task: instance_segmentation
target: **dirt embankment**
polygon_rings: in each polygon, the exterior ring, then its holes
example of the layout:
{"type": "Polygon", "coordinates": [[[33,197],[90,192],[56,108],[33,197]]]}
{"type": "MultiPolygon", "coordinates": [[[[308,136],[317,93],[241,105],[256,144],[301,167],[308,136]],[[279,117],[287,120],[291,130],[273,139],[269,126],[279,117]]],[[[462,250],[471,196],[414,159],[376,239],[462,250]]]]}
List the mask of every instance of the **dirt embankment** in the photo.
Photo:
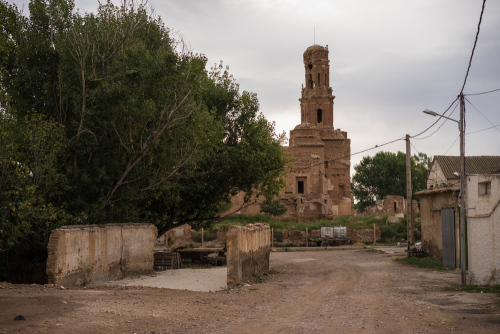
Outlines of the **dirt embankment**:
{"type": "Polygon", "coordinates": [[[412,268],[393,262],[393,255],[370,250],[359,249],[338,251],[283,252],[271,254],[271,275],[256,278],[258,282],[216,292],[200,292],[149,287],[104,286],[70,289],[35,285],[23,286],[0,283],[0,333],[156,333],[313,333],[500,333],[500,297],[490,294],[472,294],[442,290],[443,288],[460,284],[460,271],[435,272],[412,268]],[[26,316],[25,321],[13,321],[17,315],[26,316]]]}

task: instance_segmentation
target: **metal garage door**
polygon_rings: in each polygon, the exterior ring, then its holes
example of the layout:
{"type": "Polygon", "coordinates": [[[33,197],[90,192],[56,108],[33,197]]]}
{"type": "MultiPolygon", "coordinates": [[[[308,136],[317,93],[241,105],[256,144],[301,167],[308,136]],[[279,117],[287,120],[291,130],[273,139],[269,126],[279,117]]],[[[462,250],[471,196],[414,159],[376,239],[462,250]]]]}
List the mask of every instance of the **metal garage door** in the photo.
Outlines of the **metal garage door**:
{"type": "Polygon", "coordinates": [[[455,268],[455,239],[454,216],[454,209],[441,209],[442,231],[443,258],[443,265],[448,268],[455,268]]]}

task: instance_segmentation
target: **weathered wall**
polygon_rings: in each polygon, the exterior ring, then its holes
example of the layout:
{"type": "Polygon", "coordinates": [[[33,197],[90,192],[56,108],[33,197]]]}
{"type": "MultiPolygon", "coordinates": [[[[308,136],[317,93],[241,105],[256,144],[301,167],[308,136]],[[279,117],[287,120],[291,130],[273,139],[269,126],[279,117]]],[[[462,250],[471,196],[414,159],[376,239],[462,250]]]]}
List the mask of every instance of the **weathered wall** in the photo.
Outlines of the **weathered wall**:
{"type": "Polygon", "coordinates": [[[153,247],[157,237],[157,228],[150,224],[109,224],[107,225],[65,226],[52,231],[48,246],[47,275],[50,283],[72,286],[122,278],[134,275],[149,273],[153,271],[153,247]]]}
{"type": "Polygon", "coordinates": [[[406,199],[402,196],[394,195],[388,195],[382,200],[376,201],[376,204],[365,209],[362,215],[369,215],[376,214],[383,215],[401,213],[407,213],[407,203],[406,199]]]}
{"type": "Polygon", "coordinates": [[[226,254],[227,260],[227,278],[228,284],[233,284],[251,279],[253,274],[261,274],[269,269],[270,239],[270,228],[268,224],[259,223],[257,224],[250,224],[246,226],[230,226],[228,231],[226,244],[227,250],[226,254]]]}
{"type": "MultiPolygon", "coordinates": [[[[421,234],[422,250],[428,253],[432,257],[442,263],[443,257],[442,229],[441,214],[441,209],[455,209],[455,244],[459,245],[458,241],[459,235],[458,229],[459,225],[458,210],[458,196],[457,189],[453,189],[431,190],[425,190],[416,194],[420,197],[421,229],[421,234]]],[[[455,255],[456,261],[456,266],[459,266],[459,248],[456,247],[455,255]]]]}
{"type": "Polygon", "coordinates": [[[168,231],[166,234],[169,240],[169,244],[174,244],[184,245],[192,242],[192,229],[190,225],[188,224],[183,224],[168,231]]]}
{"type": "MultiPolygon", "coordinates": [[[[374,241],[374,229],[372,228],[370,229],[360,229],[356,230],[356,236],[354,240],[353,238],[353,242],[372,243],[373,243],[377,240],[374,241]]],[[[376,227],[375,230],[375,234],[376,239],[380,239],[381,237],[381,232],[380,228],[376,227]]]]}
{"type": "Polygon", "coordinates": [[[492,284],[500,284],[500,175],[476,175],[468,177],[467,190],[467,208],[475,208],[467,210],[468,232],[469,272],[471,284],[487,285],[492,284]],[[490,192],[485,194],[480,192],[478,185],[485,182],[489,182],[491,186],[490,192]]]}

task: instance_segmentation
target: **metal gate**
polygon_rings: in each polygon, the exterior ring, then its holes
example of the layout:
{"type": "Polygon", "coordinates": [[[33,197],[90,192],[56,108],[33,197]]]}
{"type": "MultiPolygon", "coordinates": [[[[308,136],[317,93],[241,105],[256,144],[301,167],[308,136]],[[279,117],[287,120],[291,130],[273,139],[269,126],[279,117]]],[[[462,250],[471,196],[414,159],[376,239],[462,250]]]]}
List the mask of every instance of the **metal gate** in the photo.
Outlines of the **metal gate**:
{"type": "Polygon", "coordinates": [[[445,267],[454,269],[456,261],[455,258],[455,238],[454,215],[454,209],[442,209],[441,211],[442,229],[443,263],[445,267]]]}

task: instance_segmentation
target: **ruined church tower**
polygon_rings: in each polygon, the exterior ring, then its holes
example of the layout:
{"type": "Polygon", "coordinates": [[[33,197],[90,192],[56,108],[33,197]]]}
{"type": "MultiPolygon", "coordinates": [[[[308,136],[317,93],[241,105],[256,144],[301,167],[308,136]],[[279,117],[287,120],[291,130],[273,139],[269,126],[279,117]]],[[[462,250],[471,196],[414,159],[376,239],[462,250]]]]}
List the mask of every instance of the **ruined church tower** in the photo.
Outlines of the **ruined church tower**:
{"type": "Polygon", "coordinates": [[[329,68],[328,49],[318,45],[310,46],[304,53],[303,59],[305,70],[305,86],[303,85],[300,99],[301,115],[301,123],[310,123],[320,128],[327,127],[333,128],[333,101],[335,97],[332,94],[332,89],[329,84],[329,68]]]}
{"type": "Polygon", "coordinates": [[[302,87],[300,100],[301,123],[290,132],[289,153],[293,155],[294,165],[287,177],[287,184],[280,197],[280,202],[286,206],[288,218],[300,220],[331,219],[341,215],[354,215],[353,199],[350,186],[350,140],[347,136],[347,132],[338,129],[334,129],[333,118],[334,97],[330,85],[330,76],[329,53],[328,47],[313,45],[306,49],[303,55],[303,59],[305,74],[305,82],[302,87]]]}
{"type": "MultiPolygon", "coordinates": [[[[334,98],[330,84],[330,76],[329,53],[328,47],[314,45],[307,48],[303,55],[303,61],[305,73],[305,81],[302,86],[300,101],[301,123],[290,131],[289,148],[283,148],[293,157],[293,165],[286,178],[286,185],[279,194],[279,202],[287,208],[285,218],[301,221],[308,220],[331,219],[343,215],[354,215],[354,205],[350,185],[350,141],[346,132],[334,128],[334,98]]],[[[256,203],[238,212],[252,214],[260,212],[260,204],[256,203]]],[[[244,194],[240,193],[232,198],[233,207],[242,207],[244,194]]]]}

